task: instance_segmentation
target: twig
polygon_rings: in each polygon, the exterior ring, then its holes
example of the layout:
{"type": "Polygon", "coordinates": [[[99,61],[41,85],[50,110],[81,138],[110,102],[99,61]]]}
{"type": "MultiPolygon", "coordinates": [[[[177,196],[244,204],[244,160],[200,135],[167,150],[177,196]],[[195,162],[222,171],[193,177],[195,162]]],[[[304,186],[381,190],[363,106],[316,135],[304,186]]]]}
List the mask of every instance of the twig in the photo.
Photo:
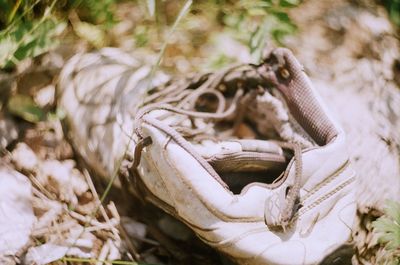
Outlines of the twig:
{"type": "MultiPolygon", "coordinates": [[[[83,173],[85,177],[91,191],[94,197],[94,198],[99,205],[100,207],[100,211],[102,215],[106,222],[106,223],[110,223],[110,220],[105,210],[103,205],[101,203],[97,192],[95,188],[91,178],[89,175],[88,171],[85,169],[84,169],[83,173]]],[[[118,233],[118,230],[113,226],[111,226],[111,230],[114,235],[115,239],[120,239],[120,237],[118,233]]]]}
{"type": "Polygon", "coordinates": [[[37,194],[42,194],[39,196],[46,196],[47,198],[45,199],[50,200],[56,201],[58,199],[50,193],[36,178],[33,174],[28,174],[28,176],[31,181],[39,190],[34,189],[36,190],[37,194]]]}

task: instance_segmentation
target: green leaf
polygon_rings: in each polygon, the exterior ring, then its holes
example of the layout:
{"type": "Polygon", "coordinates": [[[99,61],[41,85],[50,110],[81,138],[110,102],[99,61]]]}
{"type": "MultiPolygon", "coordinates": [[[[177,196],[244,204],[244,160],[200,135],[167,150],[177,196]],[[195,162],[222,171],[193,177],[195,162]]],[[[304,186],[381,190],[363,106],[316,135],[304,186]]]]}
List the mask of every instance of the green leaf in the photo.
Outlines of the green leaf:
{"type": "Polygon", "coordinates": [[[80,263],[84,263],[93,264],[102,263],[100,264],[109,263],[115,265],[147,265],[145,264],[139,263],[132,261],[124,261],[116,260],[112,261],[106,260],[93,259],[85,258],[64,257],[61,259],[63,262],[80,263]]]}
{"type": "Polygon", "coordinates": [[[386,203],[387,207],[385,209],[385,214],[394,221],[400,224],[400,203],[393,201],[388,200],[386,203]]]}
{"type": "Polygon", "coordinates": [[[392,255],[395,255],[394,252],[400,248],[400,203],[392,201],[387,201],[386,206],[384,210],[384,215],[372,223],[375,233],[380,234],[378,239],[380,243],[385,245],[386,249],[390,251],[393,251],[392,255]]]}
{"type": "Polygon", "coordinates": [[[134,35],[135,43],[136,47],[143,47],[147,44],[149,40],[149,36],[148,29],[146,26],[142,25],[138,25],[135,29],[134,35]]]}
{"type": "Polygon", "coordinates": [[[271,14],[275,16],[280,22],[287,24],[292,24],[291,21],[291,20],[288,14],[284,12],[278,11],[271,11],[271,14]]]}
{"type": "Polygon", "coordinates": [[[284,8],[288,7],[293,8],[291,7],[295,7],[301,2],[298,0],[280,0],[279,5],[282,7],[286,7],[284,8]]]}
{"type": "Polygon", "coordinates": [[[400,26],[400,0],[386,0],[386,6],[389,12],[390,19],[398,26],[400,26]]]}
{"type": "MultiPolygon", "coordinates": [[[[8,2],[9,1],[4,0],[0,0],[0,10],[3,12],[0,12],[0,23],[3,23],[6,24],[10,13],[12,8],[8,2]]],[[[0,30],[1,28],[1,24],[0,25],[0,30]]]]}
{"type": "Polygon", "coordinates": [[[267,19],[264,20],[263,24],[262,24],[256,28],[256,29],[252,34],[250,38],[249,46],[250,52],[255,63],[259,63],[262,58],[262,53],[266,45],[268,40],[269,40],[271,28],[273,24],[271,20],[267,18],[267,19]]]}
{"type": "Polygon", "coordinates": [[[66,117],[66,113],[64,109],[60,108],[56,108],[55,112],[49,112],[47,115],[47,120],[62,120],[66,117]]]}
{"type": "Polygon", "coordinates": [[[11,97],[9,101],[8,100],[7,108],[10,113],[23,119],[29,122],[36,123],[43,120],[45,116],[44,112],[41,108],[36,105],[31,97],[23,95],[16,95],[12,97],[11,97]]]}
{"type": "Polygon", "coordinates": [[[27,58],[31,58],[39,55],[55,47],[59,42],[54,38],[61,34],[66,27],[66,23],[60,22],[50,18],[31,22],[28,21],[15,24],[12,30],[8,30],[7,32],[0,32],[0,68],[8,68],[14,66],[17,62],[27,58]]]}
{"type": "Polygon", "coordinates": [[[116,22],[115,15],[114,17],[115,10],[115,6],[116,0],[101,0],[103,1],[95,0],[82,0],[80,3],[82,7],[86,8],[89,12],[90,17],[89,21],[95,24],[100,25],[101,25],[108,29],[112,27],[116,22]]]}
{"type": "Polygon", "coordinates": [[[209,61],[205,67],[208,70],[217,70],[225,67],[235,62],[236,61],[234,57],[230,57],[226,55],[221,53],[222,54],[218,54],[215,56],[211,57],[209,61]]]}
{"type": "Polygon", "coordinates": [[[22,0],[16,0],[16,1],[11,11],[8,16],[7,22],[9,23],[13,20],[16,13],[22,2],[22,0]]]}
{"type": "Polygon", "coordinates": [[[264,16],[266,15],[266,11],[262,8],[256,8],[255,7],[247,9],[248,14],[251,16],[264,16]]]}

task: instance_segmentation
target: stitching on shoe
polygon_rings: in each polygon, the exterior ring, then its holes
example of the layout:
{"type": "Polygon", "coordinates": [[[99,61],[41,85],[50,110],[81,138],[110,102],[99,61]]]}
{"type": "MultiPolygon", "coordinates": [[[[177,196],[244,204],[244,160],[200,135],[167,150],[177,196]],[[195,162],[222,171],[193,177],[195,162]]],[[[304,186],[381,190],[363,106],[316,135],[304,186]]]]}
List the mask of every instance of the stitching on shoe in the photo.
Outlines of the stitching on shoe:
{"type": "Polygon", "coordinates": [[[343,171],[349,167],[350,163],[350,162],[348,159],[343,165],[326,179],[318,184],[317,185],[316,187],[315,187],[302,198],[302,201],[304,201],[316,193],[321,189],[329,184],[339,176],[343,171]]]}
{"type": "MultiPolygon", "coordinates": [[[[160,208],[169,214],[173,216],[193,229],[201,230],[205,232],[210,232],[215,230],[215,228],[209,228],[205,229],[188,222],[182,218],[177,214],[176,208],[170,205],[162,200],[157,196],[147,187],[143,181],[141,181],[141,185],[145,187],[147,199],[148,200],[155,205],[159,206],[160,208]]],[[[159,175],[159,171],[154,167],[156,169],[157,173],[159,175]]],[[[168,190],[167,192],[170,194],[168,190]]]]}
{"type": "Polygon", "coordinates": [[[355,181],[355,177],[353,176],[346,181],[341,184],[331,191],[310,204],[306,207],[300,209],[298,213],[298,215],[299,217],[310,210],[314,208],[323,202],[331,197],[336,193],[344,188],[350,184],[355,181]]]}
{"type": "MultiPolygon", "coordinates": [[[[294,223],[297,221],[301,220],[301,217],[307,212],[318,206],[320,204],[331,197],[336,193],[341,190],[355,181],[355,179],[354,174],[353,176],[330,192],[321,197],[306,207],[301,208],[294,216],[292,222],[288,227],[293,228],[294,223]]],[[[318,219],[323,219],[324,217],[328,215],[328,213],[323,216],[318,219]]]]}
{"type": "MultiPolygon", "coordinates": [[[[225,214],[225,213],[219,211],[214,207],[208,203],[200,196],[198,196],[199,201],[217,218],[225,222],[235,222],[233,223],[246,222],[251,223],[255,222],[259,222],[263,220],[263,218],[252,217],[244,218],[239,218],[225,214]]],[[[166,154],[165,156],[165,160],[174,171],[176,176],[178,176],[181,181],[188,189],[193,190],[193,188],[185,179],[185,178],[180,177],[179,171],[169,159],[169,158],[166,154]]],[[[182,147],[177,144],[181,149],[182,147]]],[[[235,198],[234,195],[233,198],[235,198]]]]}
{"type": "MultiPolygon", "coordinates": [[[[270,249],[283,243],[282,241],[277,243],[276,243],[269,246],[260,252],[259,254],[255,255],[248,259],[248,264],[252,264],[254,263],[249,261],[254,260],[260,257],[267,251],[270,249]]],[[[302,264],[305,264],[305,259],[307,252],[306,254],[307,249],[304,243],[298,240],[295,240],[290,242],[292,242],[300,243],[304,249],[304,252],[302,264]]],[[[289,242],[290,241],[283,241],[285,242],[289,242]]]]}
{"type": "Polygon", "coordinates": [[[211,241],[201,236],[199,236],[200,239],[206,243],[213,246],[220,248],[226,248],[231,246],[238,242],[240,240],[250,235],[259,233],[260,232],[271,232],[265,227],[261,227],[259,228],[251,229],[246,231],[246,232],[231,238],[225,240],[219,241],[211,241]]]}
{"type": "Polygon", "coordinates": [[[215,171],[207,161],[197,154],[197,153],[189,143],[178,133],[172,128],[166,125],[161,122],[157,122],[157,120],[149,117],[142,117],[143,122],[144,122],[157,129],[161,131],[165,134],[171,136],[174,141],[182,148],[192,156],[218,183],[230,193],[232,193],[227,186],[225,182],[223,182],[219,175],[215,171]]]}
{"type": "Polygon", "coordinates": [[[317,222],[322,219],[326,216],[328,215],[328,213],[324,214],[326,215],[322,217],[321,216],[319,211],[315,217],[314,217],[309,226],[305,231],[301,230],[299,231],[299,235],[301,238],[308,237],[311,233],[317,222]]]}
{"type": "MultiPolygon", "coordinates": [[[[341,215],[343,210],[353,204],[356,204],[356,200],[354,200],[350,202],[344,206],[343,207],[339,212],[338,214],[338,218],[350,231],[350,235],[352,239],[351,242],[353,239],[353,229],[352,225],[350,225],[344,221],[341,215]]],[[[354,217],[353,224],[355,219],[354,217]]]]}

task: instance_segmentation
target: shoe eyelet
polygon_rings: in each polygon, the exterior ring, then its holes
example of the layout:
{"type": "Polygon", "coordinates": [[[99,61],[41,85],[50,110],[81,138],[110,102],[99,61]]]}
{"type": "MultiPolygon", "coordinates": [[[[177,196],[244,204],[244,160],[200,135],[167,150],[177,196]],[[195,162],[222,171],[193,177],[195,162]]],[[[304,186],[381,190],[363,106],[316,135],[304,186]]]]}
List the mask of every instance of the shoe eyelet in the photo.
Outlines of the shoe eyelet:
{"type": "Polygon", "coordinates": [[[285,68],[284,67],[280,67],[279,69],[279,73],[282,78],[285,79],[289,79],[290,75],[289,71],[285,68]]]}
{"type": "Polygon", "coordinates": [[[285,192],[285,199],[287,197],[292,187],[293,186],[287,186],[285,192]]]}

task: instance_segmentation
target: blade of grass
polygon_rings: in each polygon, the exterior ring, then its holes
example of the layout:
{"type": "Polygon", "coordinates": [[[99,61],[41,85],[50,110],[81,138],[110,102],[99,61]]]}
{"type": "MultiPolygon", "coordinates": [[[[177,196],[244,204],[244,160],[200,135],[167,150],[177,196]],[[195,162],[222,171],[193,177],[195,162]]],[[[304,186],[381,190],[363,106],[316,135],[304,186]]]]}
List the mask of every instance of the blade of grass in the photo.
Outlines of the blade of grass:
{"type": "Polygon", "coordinates": [[[180,22],[187,13],[189,10],[191,6],[193,1],[191,0],[187,0],[182,8],[179,13],[174,23],[168,33],[167,38],[164,42],[161,49],[159,53],[155,64],[152,68],[151,73],[150,71],[149,81],[147,87],[147,91],[151,88],[152,80],[153,82],[154,75],[160,64],[164,55],[165,51],[171,37],[175,31],[180,22]]]}
{"type": "MultiPolygon", "coordinates": [[[[49,18],[50,18],[51,13],[57,1],[58,0],[53,0],[52,4],[46,9],[44,14],[42,18],[40,19],[38,23],[33,26],[27,33],[25,33],[23,37],[17,42],[16,47],[8,56],[10,57],[5,60],[5,61],[15,59],[14,55],[15,53],[26,40],[33,32],[37,29],[49,18]]],[[[7,34],[3,32],[2,32],[2,34],[7,34]]],[[[7,31],[8,27],[5,31],[7,31]]],[[[35,2],[38,3],[39,1],[35,2]]]]}
{"type": "Polygon", "coordinates": [[[36,0],[36,2],[35,2],[28,7],[22,14],[15,19],[11,21],[11,23],[7,26],[8,27],[1,32],[0,31],[0,35],[8,33],[12,28],[16,22],[19,22],[22,18],[23,17],[31,11],[41,0],[36,0]]]}
{"type": "MultiPolygon", "coordinates": [[[[149,90],[155,73],[162,59],[170,37],[175,31],[178,25],[182,19],[186,14],[190,8],[192,4],[193,0],[187,0],[182,8],[169,32],[168,37],[165,41],[158,55],[157,60],[150,73],[148,86],[146,90],[149,90]]],[[[125,158],[131,144],[135,130],[132,130],[130,135],[129,140],[125,149],[123,155],[118,161],[115,168],[111,178],[105,190],[100,199],[100,203],[102,204],[109,193],[114,182],[118,175],[118,172],[122,164],[123,159],[125,158]]],[[[100,205],[99,204],[91,214],[83,229],[76,239],[69,247],[69,250],[83,234],[85,230],[94,217],[100,209],[100,205]]]]}
{"type": "Polygon", "coordinates": [[[147,0],[147,5],[149,13],[150,16],[153,17],[154,17],[156,5],[155,0],[147,0]]]}
{"type": "Polygon", "coordinates": [[[130,136],[122,157],[117,161],[116,165],[111,178],[108,183],[107,186],[100,199],[100,204],[96,206],[96,207],[90,214],[88,219],[84,225],[82,230],[77,236],[73,242],[71,243],[66,252],[66,253],[75,245],[77,241],[85,232],[87,228],[96,215],[100,209],[101,205],[103,205],[105,199],[109,193],[113,184],[115,181],[118,175],[119,169],[121,168],[122,162],[126,156],[127,153],[129,149],[135,130],[132,130],[132,132],[130,136]]]}
{"type": "Polygon", "coordinates": [[[13,19],[18,9],[22,2],[22,0],[17,0],[12,9],[8,17],[7,22],[10,23],[13,19]]]}
{"type": "Polygon", "coordinates": [[[107,264],[124,265],[146,265],[143,263],[139,263],[130,261],[114,260],[116,261],[102,260],[95,259],[77,258],[65,257],[61,259],[61,261],[66,262],[73,262],[88,263],[93,264],[99,262],[105,263],[107,264]]]}

